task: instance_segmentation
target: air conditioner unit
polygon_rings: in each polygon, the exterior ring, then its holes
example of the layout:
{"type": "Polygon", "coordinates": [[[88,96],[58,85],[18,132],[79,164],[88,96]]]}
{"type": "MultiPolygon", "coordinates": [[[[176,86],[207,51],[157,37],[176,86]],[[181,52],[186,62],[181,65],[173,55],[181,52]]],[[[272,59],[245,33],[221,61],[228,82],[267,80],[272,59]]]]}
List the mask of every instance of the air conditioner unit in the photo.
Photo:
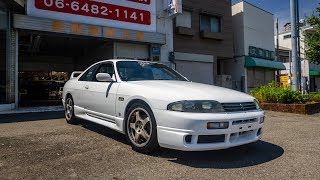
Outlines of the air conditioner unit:
{"type": "Polygon", "coordinates": [[[218,86],[227,88],[232,89],[232,76],[230,75],[218,75],[217,77],[216,75],[215,82],[217,83],[214,83],[218,86]]]}

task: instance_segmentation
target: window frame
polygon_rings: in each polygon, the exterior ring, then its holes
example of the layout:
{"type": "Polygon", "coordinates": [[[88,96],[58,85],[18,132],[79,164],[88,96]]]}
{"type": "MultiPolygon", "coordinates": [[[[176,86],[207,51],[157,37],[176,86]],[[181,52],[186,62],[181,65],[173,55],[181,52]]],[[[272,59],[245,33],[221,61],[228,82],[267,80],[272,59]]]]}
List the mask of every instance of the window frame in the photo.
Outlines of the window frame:
{"type": "Polygon", "coordinates": [[[99,62],[99,64],[95,64],[91,66],[79,77],[78,81],[88,82],[92,81],[92,77],[90,78],[91,80],[83,80],[86,75],[87,77],[87,73],[92,69],[94,70],[93,71],[92,75],[93,73],[94,75],[97,70],[100,64],[99,62]],[[92,68],[96,68],[94,69],[92,68]]]}
{"type": "Polygon", "coordinates": [[[178,17],[175,18],[175,26],[176,28],[179,27],[191,29],[193,28],[193,23],[194,25],[193,20],[193,12],[194,14],[193,10],[192,10],[188,8],[183,8],[182,13],[183,15],[183,12],[189,12],[190,14],[190,27],[180,26],[177,25],[178,17]]]}
{"type": "Polygon", "coordinates": [[[283,40],[290,39],[292,38],[292,35],[290,34],[286,35],[283,36],[283,40]]]}
{"type": "MultiPolygon", "coordinates": [[[[92,78],[91,81],[88,82],[100,82],[95,79],[97,78],[95,78],[98,73],[98,72],[103,65],[110,64],[112,65],[115,79],[116,83],[117,81],[116,75],[115,66],[113,62],[104,62],[100,63],[98,68],[96,69],[92,78]]],[[[112,77],[112,76],[110,73],[109,75],[112,77]]]]}
{"type": "Polygon", "coordinates": [[[222,33],[222,26],[223,16],[217,14],[205,13],[200,13],[199,22],[199,30],[200,32],[215,33],[222,33]],[[202,24],[203,18],[201,17],[206,16],[210,18],[210,31],[208,31],[202,30],[202,24]],[[216,32],[211,31],[211,18],[217,18],[219,21],[219,30],[220,31],[216,32]]]}

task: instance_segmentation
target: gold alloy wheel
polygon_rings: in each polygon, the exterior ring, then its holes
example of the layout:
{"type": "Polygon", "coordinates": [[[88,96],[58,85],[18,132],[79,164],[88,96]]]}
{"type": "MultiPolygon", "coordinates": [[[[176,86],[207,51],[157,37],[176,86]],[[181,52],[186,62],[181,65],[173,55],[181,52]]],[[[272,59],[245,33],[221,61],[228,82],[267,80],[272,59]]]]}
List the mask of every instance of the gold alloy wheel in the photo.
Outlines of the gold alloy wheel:
{"type": "Polygon", "coordinates": [[[149,113],[146,110],[142,108],[137,108],[133,110],[132,110],[129,116],[127,117],[129,117],[127,125],[127,132],[131,142],[136,146],[139,147],[144,147],[150,141],[152,130],[152,124],[149,113]]]}
{"type": "Polygon", "coordinates": [[[66,118],[68,121],[72,119],[73,115],[73,110],[74,112],[73,105],[73,100],[70,98],[69,97],[66,101],[65,114],[66,118]]]}

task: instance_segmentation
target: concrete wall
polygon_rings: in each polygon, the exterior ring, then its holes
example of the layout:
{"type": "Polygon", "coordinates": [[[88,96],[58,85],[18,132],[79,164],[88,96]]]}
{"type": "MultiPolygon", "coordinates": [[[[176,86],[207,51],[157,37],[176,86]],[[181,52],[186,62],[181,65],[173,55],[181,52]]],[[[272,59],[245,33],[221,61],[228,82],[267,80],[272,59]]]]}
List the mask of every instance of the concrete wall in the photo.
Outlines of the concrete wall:
{"type": "Polygon", "coordinates": [[[233,6],[232,7],[232,22],[234,41],[234,55],[237,56],[241,56],[245,55],[244,38],[244,28],[245,30],[244,24],[244,20],[243,3],[239,3],[233,6]]]}
{"type": "Polygon", "coordinates": [[[226,74],[232,75],[234,89],[241,91],[248,92],[248,81],[250,80],[252,88],[253,87],[258,84],[266,84],[270,79],[270,83],[274,78],[274,71],[257,69],[250,69],[251,74],[257,73],[257,76],[261,73],[261,78],[255,77],[250,77],[250,72],[248,75],[248,69],[244,68],[245,61],[244,56],[249,56],[249,46],[257,47],[271,51],[274,51],[274,19],[273,14],[263,10],[246,2],[240,2],[232,6],[233,29],[234,39],[234,51],[235,57],[233,61],[223,61],[223,73],[226,74]]]}
{"type": "Polygon", "coordinates": [[[174,50],[177,52],[198,54],[211,55],[216,57],[227,58],[233,58],[233,30],[232,26],[231,5],[231,0],[183,0],[183,7],[189,11],[191,11],[192,17],[192,27],[188,29],[189,33],[191,31],[193,35],[188,35],[179,33],[174,25],[175,32],[173,37],[174,39],[174,50]],[[216,39],[206,38],[201,36],[200,25],[200,15],[204,13],[210,15],[215,16],[219,16],[221,19],[221,32],[217,33],[213,33],[222,39],[216,39]]]}
{"type": "Polygon", "coordinates": [[[249,46],[252,46],[257,47],[271,51],[274,51],[274,43],[275,45],[274,38],[274,18],[273,14],[270,13],[256,7],[248,3],[242,1],[243,5],[244,12],[243,16],[244,20],[244,40],[245,55],[249,55],[249,46]]]}
{"type": "Polygon", "coordinates": [[[161,55],[160,60],[161,62],[169,65],[170,64],[168,59],[169,55],[169,53],[174,51],[173,42],[173,20],[172,18],[168,18],[167,15],[166,11],[164,11],[164,2],[166,2],[162,0],[158,0],[156,1],[157,21],[157,32],[160,33],[165,34],[166,36],[166,44],[161,46],[161,55]]]}
{"type": "MultiPolygon", "coordinates": [[[[291,38],[284,39],[284,36],[291,35],[291,32],[285,32],[287,33],[283,33],[279,34],[279,45],[280,47],[284,47],[290,49],[292,49],[291,42],[291,38]]],[[[276,42],[276,36],[274,38],[275,40],[275,44],[276,42]]],[[[276,47],[276,44],[275,45],[276,47]]]]}
{"type": "Polygon", "coordinates": [[[242,78],[246,76],[246,70],[244,67],[244,57],[240,57],[232,60],[228,60],[222,61],[223,70],[222,74],[229,75],[233,76],[232,77],[233,85],[233,89],[245,92],[246,88],[243,86],[245,83],[244,78],[242,78]]]}
{"type": "MultiPolygon", "coordinates": [[[[313,29],[312,27],[303,27],[301,28],[300,29],[300,47],[301,57],[302,59],[306,59],[306,52],[305,54],[307,47],[305,41],[305,33],[313,29]]],[[[292,49],[292,39],[290,38],[284,39],[284,36],[289,35],[291,35],[291,32],[287,32],[279,34],[279,46],[284,47],[290,49],[292,49]]],[[[276,36],[274,38],[276,41],[276,36]]],[[[276,44],[275,45],[276,47],[276,44]]]]}

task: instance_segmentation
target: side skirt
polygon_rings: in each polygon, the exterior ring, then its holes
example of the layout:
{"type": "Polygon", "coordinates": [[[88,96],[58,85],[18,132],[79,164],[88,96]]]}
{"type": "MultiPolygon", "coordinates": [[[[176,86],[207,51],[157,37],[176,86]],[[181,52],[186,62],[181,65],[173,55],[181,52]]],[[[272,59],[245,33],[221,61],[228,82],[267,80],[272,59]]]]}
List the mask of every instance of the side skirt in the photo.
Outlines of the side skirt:
{"type": "Polygon", "coordinates": [[[75,115],[78,119],[79,118],[93,122],[101,125],[112,129],[121,133],[124,134],[123,119],[121,118],[116,117],[112,116],[108,116],[103,114],[92,111],[87,110],[83,108],[76,106],[75,107],[75,115]]]}

